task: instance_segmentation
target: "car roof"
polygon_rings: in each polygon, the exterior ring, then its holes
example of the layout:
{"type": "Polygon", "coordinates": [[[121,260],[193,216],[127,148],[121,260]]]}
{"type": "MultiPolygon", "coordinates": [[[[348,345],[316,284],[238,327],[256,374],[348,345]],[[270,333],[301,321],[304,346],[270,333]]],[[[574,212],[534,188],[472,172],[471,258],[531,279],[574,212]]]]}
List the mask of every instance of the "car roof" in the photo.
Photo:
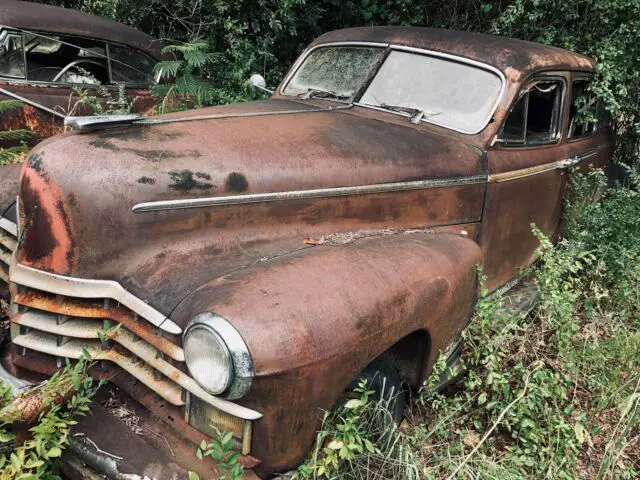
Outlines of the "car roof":
{"type": "Polygon", "coordinates": [[[498,69],[511,78],[525,77],[542,70],[571,70],[594,71],[593,62],[587,57],[556,47],[494,35],[421,27],[359,27],[339,30],[326,33],[315,40],[311,46],[327,43],[342,42],[372,42],[390,44],[429,50],[455,55],[490,65],[498,69]]]}
{"type": "Polygon", "coordinates": [[[161,50],[162,46],[160,42],[152,37],[131,27],[97,16],[70,9],[21,1],[9,0],[1,0],[0,5],[0,26],[10,27],[18,29],[78,36],[128,45],[143,51],[157,60],[162,57],[161,50]]]}

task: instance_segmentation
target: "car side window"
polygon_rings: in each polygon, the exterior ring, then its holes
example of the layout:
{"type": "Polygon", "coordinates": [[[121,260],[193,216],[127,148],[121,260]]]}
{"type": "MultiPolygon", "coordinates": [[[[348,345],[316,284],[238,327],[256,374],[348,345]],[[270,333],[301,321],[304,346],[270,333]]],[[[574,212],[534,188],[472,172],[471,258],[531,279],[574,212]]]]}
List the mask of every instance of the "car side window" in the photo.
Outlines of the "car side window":
{"type": "Polygon", "coordinates": [[[21,34],[4,30],[0,32],[0,76],[16,78],[25,78],[25,70],[22,38],[21,34]]]}
{"type": "Polygon", "coordinates": [[[109,84],[109,78],[106,57],[106,47],[104,43],[82,38],[71,38],[56,36],[45,36],[28,33],[23,35],[23,43],[26,61],[26,79],[30,81],[77,84],[109,84]]]}
{"type": "Polygon", "coordinates": [[[506,146],[523,146],[556,143],[559,137],[559,131],[564,83],[561,79],[545,79],[536,81],[528,86],[507,117],[497,141],[506,146]]]}
{"type": "Polygon", "coordinates": [[[113,44],[109,44],[109,54],[111,65],[112,82],[147,86],[153,83],[155,61],[148,56],[134,49],[124,46],[113,44]]]}
{"type": "Polygon", "coordinates": [[[595,133],[598,122],[598,102],[596,96],[588,90],[591,80],[585,79],[578,79],[573,82],[572,86],[571,101],[569,119],[569,138],[577,138],[587,136],[595,133]]]}

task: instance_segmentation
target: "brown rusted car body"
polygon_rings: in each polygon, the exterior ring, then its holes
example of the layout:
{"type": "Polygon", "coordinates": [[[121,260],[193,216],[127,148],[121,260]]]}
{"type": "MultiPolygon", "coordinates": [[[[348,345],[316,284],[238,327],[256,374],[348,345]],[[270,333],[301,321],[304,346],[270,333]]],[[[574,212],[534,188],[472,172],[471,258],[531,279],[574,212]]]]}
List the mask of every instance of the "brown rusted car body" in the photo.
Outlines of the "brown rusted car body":
{"type": "MultiPolygon", "coordinates": [[[[0,56],[0,100],[21,100],[24,107],[4,113],[0,119],[0,130],[30,129],[35,134],[27,141],[31,147],[43,139],[62,132],[64,116],[81,113],[89,114],[86,107],[78,103],[79,98],[73,88],[80,87],[92,92],[91,79],[79,75],[78,67],[88,70],[118,99],[118,84],[125,84],[127,97],[135,112],[146,112],[153,108],[154,102],[148,88],[153,81],[152,67],[162,56],[160,43],[152,37],[127,26],[95,16],[72,10],[29,2],[6,0],[0,3],[0,49],[5,49],[0,56]],[[137,72],[121,61],[124,54],[130,55],[129,62],[144,70],[137,72]],[[141,80],[143,75],[148,76],[148,81],[141,80]],[[54,40],[62,42],[55,45],[54,40]]],[[[0,180],[5,184],[0,195],[0,215],[8,207],[5,196],[10,196],[14,199],[18,192],[9,189],[9,182],[17,182],[19,170],[15,167],[0,167],[0,180]]]]}
{"type": "Polygon", "coordinates": [[[572,118],[572,90],[594,73],[590,59],[556,48],[493,36],[420,28],[375,27],[342,30],[323,35],[306,50],[271,99],[164,116],[124,128],[60,135],[35,147],[22,171],[17,225],[4,230],[5,278],[10,277],[13,304],[12,341],[4,362],[16,372],[50,373],[63,358],[75,357],[80,346],[95,342],[103,318],[124,325],[97,357],[103,362],[96,374],[113,381],[165,424],[168,433],[195,443],[209,435],[208,422],[233,432],[244,461],[262,474],[287,470],[299,464],[310,450],[324,410],[331,408],[358,373],[376,359],[386,358],[410,387],[420,387],[440,352],[450,350],[469,320],[477,293],[477,266],[482,264],[490,291],[506,284],[532,262],[537,243],[530,230],[533,223],[552,238],[559,232],[563,197],[571,168],[603,167],[610,159],[613,134],[605,119],[578,133],[572,118]],[[385,62],[396,59],[418,67],[424,56],[489,77],[495,96],[480,127],[472,133],[436,124],[446,120],[444,114],[382,104],[375,109],[360,98],[346,100],[287,94],[288,86],[308,57],[325,48],[383,49],[385,62]],[[225,321],[238,333],[248,351],[250,369],[222,394],[208,397],[196,388],[185,363],[181,334],[202,313],[225,321]],[[523,114],[523,124],[511,117],[523,114]]]}

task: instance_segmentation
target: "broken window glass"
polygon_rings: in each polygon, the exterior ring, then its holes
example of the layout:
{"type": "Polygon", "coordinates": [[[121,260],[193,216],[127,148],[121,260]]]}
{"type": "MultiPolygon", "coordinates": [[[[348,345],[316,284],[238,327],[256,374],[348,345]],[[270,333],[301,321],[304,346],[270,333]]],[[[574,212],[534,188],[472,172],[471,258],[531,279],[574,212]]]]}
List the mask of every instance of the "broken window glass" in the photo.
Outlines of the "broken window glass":
{"type": "Polygon", "coordinates": [[[10,32],[5,30],[0,33],[0,76],[16,78],[25,78],[25,73],[24,58],[22,44],[22,34],[10,32]]]}
{"type": "Polygon", "coordinates": [[[284,89],[283,94],[295,96],[319,96],[325,98],[353,99],[372,75],[385,54],[385,49],[374,47],[344,46],[340,47],[325,47],[317,49],[308,56],[284,89]]]}
{"type": "Polygon", "coordinates": [[[547,80],[534,83],[522,96],[508,115],[499,138],[500,142],[510,144],[538,144],[551,143],[557,141],[561,108],[563,82],[559,80],[547,80]]]}
{"type": "Polygon", "coordinates": [[[572,90],[570,111],[569,138],[575,138],[589,135],[595,132],[597,124],[597,111],[598,103],[594,94],[589,91],[590,80],[574,80],[572,90]]]}
{"type": "Polygon", "coordinates": [[[109,77],[106,56],[106,47],[104,43],[82,38],[51,37],[28,33],[23,36],[23,40],[27,67],[26,78],[31,81],[78,84],[109,84],[109,77]]]}

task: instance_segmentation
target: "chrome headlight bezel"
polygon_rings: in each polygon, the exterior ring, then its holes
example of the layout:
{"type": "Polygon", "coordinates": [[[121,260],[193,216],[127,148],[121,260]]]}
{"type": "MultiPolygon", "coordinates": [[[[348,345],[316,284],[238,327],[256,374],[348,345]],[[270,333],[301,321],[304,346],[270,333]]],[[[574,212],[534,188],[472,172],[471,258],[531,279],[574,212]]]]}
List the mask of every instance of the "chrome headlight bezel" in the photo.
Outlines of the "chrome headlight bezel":
{"type": "MultiPolygon", "coordinates": [[[[228,356],[229,379],[225,391],[216,393],[210,392],[215,395],[230,399],[239,399],[247,393],[251,385],[254,374],[253,369],[253,363],[247,346],[238,332],[229,321],[219,315],[209,312],[205,312],[195,316],[188,325],[183,334],[183,347],[186,353],[186,343],[190,332],[200,328],[206,329],[217,338],[226,349],[228,356]]],[[[185,358],[187,369],[190,365],[185,358]]],[[[205,390],[209,391],[205,386],[201,385],[205,390]]]]}

